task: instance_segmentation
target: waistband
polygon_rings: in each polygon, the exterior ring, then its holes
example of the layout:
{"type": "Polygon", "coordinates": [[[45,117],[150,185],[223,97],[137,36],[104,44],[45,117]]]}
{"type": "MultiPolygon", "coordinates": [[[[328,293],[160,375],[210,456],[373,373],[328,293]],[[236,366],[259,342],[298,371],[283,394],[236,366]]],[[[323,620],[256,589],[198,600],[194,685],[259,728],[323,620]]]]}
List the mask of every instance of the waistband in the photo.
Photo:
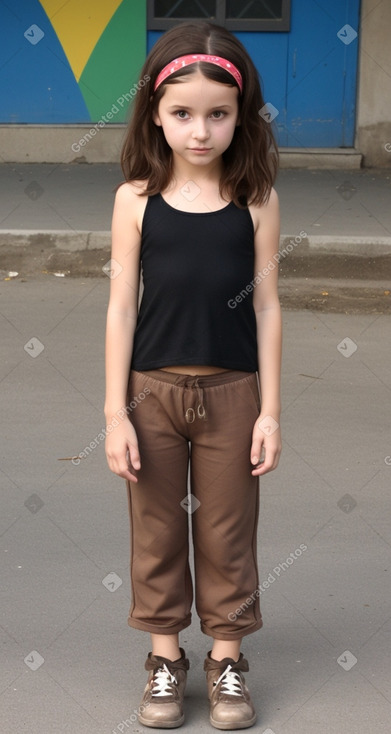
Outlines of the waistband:
{"type": "Polygon", "coordinates": [[[207,420],[207,415],[204,403],[204,389],[225,385],[247,379],[256,373],[250,372],[228,370],[220,373],[216,373],[208,375],[194,375],[175,373],[158,369],[156,370],[140,371],[140,373],[157,381],[169,384],[187,389],[196,390],[198,400],[196,407],[189,407],[186,409],[183,405],[184,416],[187,423],[193,423],[196,419],[207,420]]]}
{"type": "Polygon", "coordinates": [[[194,375],[175,373],[157,369],[153,370],[138,371],[139,373],[157,380],[181,387],[191,387],[198,386],[204,388],[212,387],[226,384],[250,377],[257,373],[235,370],[230,370],[218,373],[214,373],[209,375],[194,375]]]}

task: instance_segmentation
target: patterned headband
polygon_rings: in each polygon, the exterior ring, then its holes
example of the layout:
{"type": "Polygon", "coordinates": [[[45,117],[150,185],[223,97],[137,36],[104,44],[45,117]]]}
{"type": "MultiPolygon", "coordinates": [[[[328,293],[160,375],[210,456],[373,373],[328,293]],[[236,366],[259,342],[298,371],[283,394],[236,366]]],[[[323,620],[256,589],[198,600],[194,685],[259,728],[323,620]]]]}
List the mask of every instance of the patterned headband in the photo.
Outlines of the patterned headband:
{"type": "Polygon", "coordinates": [[[154,87],[154,92],[158,88],[163,81],[173,73],[186,66],[202,61],[208,62],[216,65],[228,71],[234,78],[238,85],[241,93],[243,85],[242,77],[237,67],[227,60],[227,59],[217,56],[202,54],[188,54],[175,59],[169,63],[162,69],[157,78],[154,87]]]}

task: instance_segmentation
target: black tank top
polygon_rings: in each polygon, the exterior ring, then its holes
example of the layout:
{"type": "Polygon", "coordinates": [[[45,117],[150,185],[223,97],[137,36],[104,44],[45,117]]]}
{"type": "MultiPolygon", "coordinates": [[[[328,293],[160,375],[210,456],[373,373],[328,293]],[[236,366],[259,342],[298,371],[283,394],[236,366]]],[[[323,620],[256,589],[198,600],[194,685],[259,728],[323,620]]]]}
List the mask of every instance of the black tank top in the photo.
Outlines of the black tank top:
{"type": "Polygon", "coordinates": [[[131,368],[138,371],[161,368],[171,365],[210,365],[223,368],[253,372],[258,370],[257,361],[256,322],[252,299],[254,272],[254,229],[249,209],[239,209],[232,201],[222,209],[214,212],[192,213],[181,211],[168,204],[160,194],[148,197],[143,219],[141,247],[141,260],[144,288],[135,332],[131,368]]]}

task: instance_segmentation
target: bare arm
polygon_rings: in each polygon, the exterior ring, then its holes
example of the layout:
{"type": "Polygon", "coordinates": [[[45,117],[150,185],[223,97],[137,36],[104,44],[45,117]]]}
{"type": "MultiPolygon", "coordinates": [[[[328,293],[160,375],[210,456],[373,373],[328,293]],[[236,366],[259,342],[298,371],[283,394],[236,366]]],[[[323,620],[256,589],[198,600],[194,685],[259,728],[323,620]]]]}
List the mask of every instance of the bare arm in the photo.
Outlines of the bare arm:
{"type": "Polygon", "coordinates": [[[273,188],[267,204],[261,208],[259,225],[255,237],[255,275],[259,274],[260,282],[254,287],[253,300],[257,326],[258,356],[258,366],[261,396],[261,412],[254,427],[251,454],[251,463],[257,466],[263,449],[265,453],[264,463],[251,472],[256,476],[267,473],[277,467],[281,451],[280,418],[281,404],[280,395],[281,357],[282,345],[282,325],[281,312],[278,295],[278,268],[275,256],[279,248],[279,207],[277,194],[273,188]]]}
{"type": "Polygon", "coordinates": [[[121,422],[106,436],[106,454],[110,469],[124,478],[137,481],[135,474],[129,469],[129,465],[136,470],[140,468],[140,459],[135,431],[127,417],[118,418],[118,412],[126,406],[127,390],[138,308],[140,253],[141,238],[137,226],[137,195],[132,184],[127,183],[120,187],[117,192],[114,207],[112,223],[112,244],[111,257],[114,267],[114,272],[110,282],[110,295],[107,313],[105,358],[106,380],[106,392],[104,408],[107,425],[115,418],[121,422]]]}

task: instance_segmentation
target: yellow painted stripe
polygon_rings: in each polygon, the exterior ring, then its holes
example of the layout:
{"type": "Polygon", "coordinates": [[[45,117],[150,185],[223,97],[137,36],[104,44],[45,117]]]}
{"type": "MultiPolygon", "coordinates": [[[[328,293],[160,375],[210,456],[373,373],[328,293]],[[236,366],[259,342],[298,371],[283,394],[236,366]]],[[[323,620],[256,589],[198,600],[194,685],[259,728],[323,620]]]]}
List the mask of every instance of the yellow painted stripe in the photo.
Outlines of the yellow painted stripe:
{"type": "Polygon", "coordinates": [[[76,79],[78,81],[93,50],[99,39],[113,15],[121,4],[122,0],[67,0],[39,0],[42,6],[51,22],[63,48],[76,79]]]}

